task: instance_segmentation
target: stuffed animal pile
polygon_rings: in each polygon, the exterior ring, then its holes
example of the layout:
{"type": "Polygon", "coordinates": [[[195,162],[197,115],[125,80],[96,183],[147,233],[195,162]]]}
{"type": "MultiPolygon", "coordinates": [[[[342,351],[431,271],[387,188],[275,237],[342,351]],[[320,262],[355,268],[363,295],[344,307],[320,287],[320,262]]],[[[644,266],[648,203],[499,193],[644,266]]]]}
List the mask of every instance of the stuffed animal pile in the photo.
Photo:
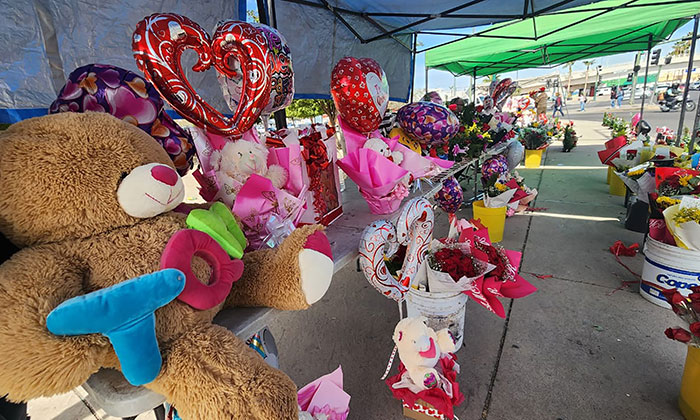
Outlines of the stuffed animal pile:
{"type": "Polygon", "coordinates": [[[222,308],[237,306],[266,306],[288,310],[305,309],[325,295],[334,269],[329,244],[319,225],[297,229],[276,248],[246,253],[240,260],[230,257],[220,244],[236,240],[236,235],[219,234],[222,226],[233,232],[236,220],[214,208],[198,220],[215,227],[210,234],[188,228],[187,215],[173,211],[183,198],[183,185],[167,153],[153,138],[138,128],[105,113],[63,113],[21,121],[0,134],[0,232],[22,249],[0,266],[0,394],[16,402],[70,391],[103,367],[120,368],[132,383],[148,381],[144,386],[165,396],[185,419],[227,420],[234,419],[298,419],[297,388],[284,373],[271,367],[231,331],[210,322],[222,308]]]}

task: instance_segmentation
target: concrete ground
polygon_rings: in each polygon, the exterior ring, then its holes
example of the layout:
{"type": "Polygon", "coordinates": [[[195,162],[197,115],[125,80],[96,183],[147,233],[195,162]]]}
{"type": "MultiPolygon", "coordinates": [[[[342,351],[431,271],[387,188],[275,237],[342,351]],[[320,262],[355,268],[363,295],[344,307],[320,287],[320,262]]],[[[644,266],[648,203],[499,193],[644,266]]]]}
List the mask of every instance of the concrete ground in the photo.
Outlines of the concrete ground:
{"type": "MultiPolygon", "coordinates": [[[[580,145],[570,153],[561,153],[561,143],[555,143],[547,152],[542,169],[518,169],[529,185],[541,191],[534,205],[547,210],[508,218],[503,246],[524,252],[521,273],[540,290],[530,296],[505,303],[508,310],[505,321],[472,302],[468,302],[464,347],[457,353],[462,370],[457,379],[468,400],[454,412],[460,419],[519,420],[682,419],[676,404],[686,348],[665,338],[664,328],[679,324],[672,312],[653,305],[639,295],[637,286],[619,289],[622,283],[636,278],[617,263],[607,248],[617,240],[641,243],[644,235],[625,230],[622,223],[625,213],[622,197],[609,196],[605,168],[600,165],[596,154],[610,133],[596,121],[575,121],[580,145]]],[[[346,391],[352,396],[349,419],[372,420],[402,419],[400,402],[393,399],[387,386],[380,380],[393,346],[391,335],[399,317],[397,304],[380,295],[351,264],[337,274],[326,297],[307,311],[283,314],[270,326],[279,347],[281,368],[300,386],[343,365],[346,391]]],[[[31,419],[101,419],[100,413],[92,413],[75,393],[30,402],[31,419]]],[[[445,215],[438,211],[436,235],[445,235],[448,224],[445,215]]],[[[631,269],[641,274],[643,256],[624,259],[631,269]]],[[[471,210],[465,209],[458,215],[469,218],[471,210]]],[[[153,418],[143,414],[139,419],[153,418]]]]}

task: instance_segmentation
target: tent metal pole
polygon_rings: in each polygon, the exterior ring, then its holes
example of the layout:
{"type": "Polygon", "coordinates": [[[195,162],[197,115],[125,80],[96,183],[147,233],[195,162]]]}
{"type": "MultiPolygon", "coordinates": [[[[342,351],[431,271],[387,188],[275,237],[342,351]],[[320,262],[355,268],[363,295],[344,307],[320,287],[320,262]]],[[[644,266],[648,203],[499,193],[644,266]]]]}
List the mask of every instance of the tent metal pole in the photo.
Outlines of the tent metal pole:
{"type": "Polygon", "coordinates": [[[418,34],[414,32],[413,36],[412,57],[412,61],[413,69],[412,74],[413,76],[411,82],[411,94],[410,99],[412,104],[414,102],[415,82],[415,78],[416,74],[415,72],[416,68],[417,42],[417,38],[418,34]]]}
{"type": "Polygon", "coordinates": [[[427,95],[429,86],[428,75],[429,69],[426,65],[425,68],[425,95],[427,95]]]}
{"type": "Polygon", "coordinates": [[[477,71],[476,66],[473,70],[472,88],[473,98],[473,102],[476,107],[476,75],[477,71]]]}
{"type": "MultiPolygon", "coordinates": [[[[274,0],[257,0],[258,12],[260,23],[272,26],[276,28],[276,22],[274,8],[274,0]]],[[[286,116],[286,111],[282,109],[274,113],[275,126],[277,130],[287,127],[286,116]]],[[[267,122],[266,127],[267,129],[267,122]]]]}
{"type": "MultiPolygon", "coordinates": [[[[653,35],[649,34],[647,53],[646,62],[644,81],[642,93],[642,100],[640,114],[640,120],[643,118],[644,112],[645,101],[647,84],[648,73],[649,69],[650,59],[652,45],[652,41],[653,35]]],[[[631,95],[634,99],[635,92],[634,88],[631,95]]],[[[636,73],[635,76],[636,78],[636,73]]]]}
{"type": "Polygon", "coordinates": [[[684,127],[684,121],[686,105],[685,104],[689,94],[691,78],[693,67],[694,55],[698,33],[698,27],[700,23],[700,14],[696,14],[694,18],[694,23],[693,34],[691,42],[689,59],[685,87],[681,107],[678,130],[676,134],[676,146],[679,146],[682,136],[682,131],[684,127]]]}
{"type": "Polygon", "coordinates": [[[695,149],[695,145],[700,141],[700,105],[696,110],[695,121],[694,119],[693,129],[691,133],[691,138],[688,149],[691,155],[695,149]]]}

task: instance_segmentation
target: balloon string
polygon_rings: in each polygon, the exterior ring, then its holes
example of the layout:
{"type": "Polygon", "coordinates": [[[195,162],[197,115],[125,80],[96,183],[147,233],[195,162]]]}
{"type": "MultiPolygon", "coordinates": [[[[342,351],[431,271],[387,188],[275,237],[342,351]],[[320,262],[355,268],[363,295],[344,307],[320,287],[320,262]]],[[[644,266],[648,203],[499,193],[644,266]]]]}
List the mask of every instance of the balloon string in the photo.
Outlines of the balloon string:
{"type": "Polygon", "coordinates": [[[383,375],[380,380],[385,380],[388,376],[394,361],[397,350],[397,346],[394,346],[394,347],[390,356],[387,366],[383,375]]]}

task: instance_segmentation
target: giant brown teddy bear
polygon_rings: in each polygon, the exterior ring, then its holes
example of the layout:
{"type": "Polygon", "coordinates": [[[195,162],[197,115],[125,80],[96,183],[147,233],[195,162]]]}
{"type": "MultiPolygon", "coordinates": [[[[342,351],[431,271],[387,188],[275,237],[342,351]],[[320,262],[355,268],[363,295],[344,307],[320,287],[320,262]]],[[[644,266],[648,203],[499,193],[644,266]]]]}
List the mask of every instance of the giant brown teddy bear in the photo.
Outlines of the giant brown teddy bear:
{"type": "MultiPolygon", "coordinates": [[[[185,215],[171,211],[183,194],[177,190],[156,201],[160,208],[135,218],[117,193],[120,183],[140,166],[156,162],[174,167],[162,147],[140,129],[104,113],[65,113],[31,119],[15,124],[0,136],[0,231],[22,249],[0,267],[0,396],[7,394],[10,400],[19,401],[71,391],[102,367],[121,367],[108,339],[102,335],[56,336],[47,331],[46,316],[62,302],[158,270],[163,248],[174,233],[185,228],[185,215]]],[[[163,360],[160,375],[146,387],[165,396],[186,420],[297,419],[296,385],[284,373],[268,366],[255,352],[225,328],[210,324],[218,310],[231,306],[265,306],[289,310],[306,309],[326,292],[332,275],[332,262],[318,265],[317,251],[308,246],[311,237],[327,241],[317,225],[297,229],[277,249],[249,252],[243,257],[244,271],[224,302],[209,310],[197,310],[176,299],[156,311],[156,337],[163,360]]],[[[209,267],[201,264],[192,264],[198,279],[207,278],[209,267]]],[[[142,187],[158,184],[159,180],[149,179],[142,187]]]]}

